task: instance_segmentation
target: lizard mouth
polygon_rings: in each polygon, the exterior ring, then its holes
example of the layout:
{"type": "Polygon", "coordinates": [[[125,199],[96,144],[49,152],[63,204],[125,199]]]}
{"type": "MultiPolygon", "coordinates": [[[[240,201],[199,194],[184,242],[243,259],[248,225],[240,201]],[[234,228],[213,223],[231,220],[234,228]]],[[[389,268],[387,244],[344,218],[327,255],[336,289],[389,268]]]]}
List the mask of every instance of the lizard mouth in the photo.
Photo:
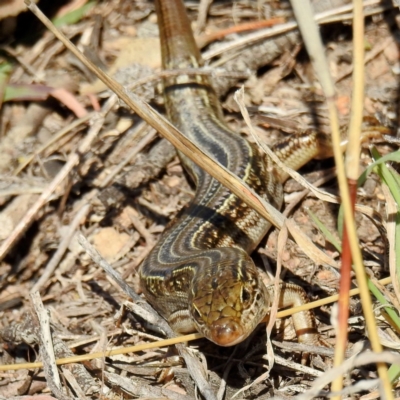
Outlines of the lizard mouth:
{"type": "Polygon", "coordinates": [[[237,322],[229,318],[222,318],[212,323],[210,330],[210,340],[217,344],[221,346],[232,346],[244,340],[247,336],[244,331],[242,326],[237,322]]]}

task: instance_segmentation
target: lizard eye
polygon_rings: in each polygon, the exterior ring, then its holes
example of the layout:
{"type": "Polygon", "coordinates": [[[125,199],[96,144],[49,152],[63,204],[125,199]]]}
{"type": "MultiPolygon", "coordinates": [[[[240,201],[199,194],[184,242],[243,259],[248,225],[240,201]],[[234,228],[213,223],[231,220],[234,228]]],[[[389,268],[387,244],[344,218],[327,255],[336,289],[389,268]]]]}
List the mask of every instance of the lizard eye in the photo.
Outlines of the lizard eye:
{"type": "Polygon", "coordinates": [[[197,322],[201,322],[202,320],[201,315],[199,311],[196,306],[193,306],[192,311],[192,315],[193,317],[197,322]]]}
{"type": "Polygon", "coordinates": [[[243,303],[247,303],[251,298],[251,293],[249,289],[245,287],[243,287],[241,293],[241,299],[243,303]]]}

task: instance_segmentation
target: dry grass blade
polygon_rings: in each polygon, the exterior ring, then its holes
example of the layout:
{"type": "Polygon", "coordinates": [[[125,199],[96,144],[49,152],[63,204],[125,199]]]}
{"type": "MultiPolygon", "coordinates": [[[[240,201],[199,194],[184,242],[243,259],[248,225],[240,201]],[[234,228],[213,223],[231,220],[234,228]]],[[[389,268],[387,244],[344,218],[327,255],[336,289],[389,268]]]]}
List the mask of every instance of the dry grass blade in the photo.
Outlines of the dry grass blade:
{"type": "MultiPolygon", "coordinates": [[[[42,363],[21,364],[26,361],[43,361],[37,356],[32,360],[32,349],[42,347],[39,336],[14,350],[36,325],[23,318],[29,306],[28,295],[39,284],[44,305],[51,313],[56,363],[72,363],[58,368],[62,375],[61,390],[79,399],[124,392],[127,396],[176,398],[171,390],[187,399],[201,395],[190,371],[197,370],[211,387],[208,398],[258,398],[276,395],[289,397],[313,389],[308,399],[321,388],[320,396],[330,397],[329,388],[313,387],[314,379],[323,374],[333,357],[333,350],[295,343],[292,318],[277,321],[271,334],[272,345],[266,343],[265,325],[258,327],[247,342],[234,348],[217,347],[197,334],[165,340],[166,335],[144,321],[153,319],[137,303],[133,305],[115,280],[109,277],[82,249],[75,235],[69,240],[77,226],[113,268],[136,293],[140,293],[138,266],[182,208],[192,200],[195,190],[183,169],[174,147],[141,118],[129,110],[103,85],[105,92],[84,92],[93,76],[57,38],[28,12],[24,16],[43,31],[28,43],[22,41],[29,30],[18,22],[10,43],[15,55],[9,82],[31,82],[38,79],[49,86],[62,70],[61,82],[54,85],[68,88],[96,118],[104,102],[115,99],[106,118],[98,124],[99,133],[61,181],[57,176],[58,187],[31,213],[30,208],[39,196],[27,196],[29,190],[42,193],[86,137],[94,123],[80,121],[58,101],[3,103],[1,191],[0,240],[8,240],[7,256],[0,262],[2,280],[0,338],[12,347],[4,348],[0,368],[4,377],[0,390],[0,397],[13,398],[38,385],[37,394],[47,391],[42,363]],[[188,348],[200,362],[188,369],[184,358],[174,356],[166,346],[197,339],[188,348]],[[29,217],[18,229],[25,234],[16,242],[14,228],[29,209],[29,217]],[[302,353],[313,354],[307,367],[298,364],[302,353]],[[115,314],[122,303],[131,311],[119,314],[117,329],[115,314]],[[269,368],[270,345],[275,355],[273,369],[269,368]],[[30,155],[35,155],[26,166],[22,164],[30,155]],[[79,211],[87,215],[80,221],[79,211]]],[[[329,134],[330,130],[322,90],[303,50],[300,32],[296,29],[286,34],[248,44],[248,35],[242,32],[218,39],[208,48],[212,50],[229,43],[233,48],[243,39],[242,51],[231,50],[201,69],[185,69],[183,74],[208,75],[218,95],[223,95],[222,107],[226,124],[254,145],[254,140],[236,107],[233,88],[244,84],[247,110],[250,114],[257,141],[279,150],[295,136],[329,134]]],[[[295,223],[302,234],[323,252],[309,256],[305,255],[311,247],[294,238],[281,247],[284,230],[270,232],[258,250],[272,277],[277,263],[284,269],[285,281],[298,283],[312,296],[323,300],[276,313],[277,319],[336,301],[338,284],[338,270],[325,265],[340,259],[331,239],[340,239],[337,217],[340,202],[332,159],[317,158],[301,168],[300,175],[289,170],[282,172],[293,177],[285,182],[283,215],[277,214],[277,224],[295,223]],[[308,209],[323,223],[325,231],[309,216],[308,209]]],[[[158,42],[153,1],[125,2],[115,0],[110,3],[101,2],[78,22],[63,26],[62,32],[81,49],[94,45],[88,54],[103,62],[104,71],[122,82],[125,95],[134,91],[165,116],[161,93],[154,87],[162,80],[181,73],[176,70],[158,72],[152,52],[158,42]],[[136,39],[143,46],[139,61],[125,55],[137,52],[136,39]],[[114,73],[117,61],[119,67],[128,66],[124,78],[114,73]],[[136,70],[136,61],[145,67],[145,73],[136,70]]],[[[399,51],[393,38],[394,23],[389,26],[388,19],[398,17],[396,10],[366,20],[365,45],[366,99],[365,115],[368,119],[368,141],[375,139],[384,163],[399,161],[383,155],[396,145],[378,137],[378,133],[391,135],[399,119],[391,105],[396,104],[399,51]],[[385,117],[386,128],[374,125],[371,118],[377,112],[385,117]]],[[[358,192],[357,229],[366,266],[373,276],[381,273],[387,246],[385,228],[397,228],[388,221],[384,181],[378,179],[380,167],[373,167],[358,192]]],[[[337,100],[342,135],[348,125],[351,94],[351,11],[329,16],[337,22],[321,29],[338,95],[337,100]]],[[[206,33],[233,31],[248,24],[277,15],[287,21],[294,21],[292,10],[283,2],[241,2],[213,2],[208,12],[206,33]]],[[[374,309],[383,316],[379,333],[383,345],[396,351],[396,339],[388,336],[400,326],[393,318],[397,305],[391,285],[381,292],[387,301],[374,309]]],[[[376,365],[370,365],[349,371],[343,396],[362,392],[370,397],[379,396],[376,379],[364,380],[364,375],[376,373],[376,365]]],[[[367,342],[364,318],[357,318],[359,298],[350,299],[351,310],[349,348],[367,342]]],[[[336,335],[328,320],[331,304],[316,311],[318,330],[328,343],[334,344],[336,335]]],[[[194,22],[199,14],[198,4],[185,2],[188,16],[194,22]]],[[[360,167],[364,168],[371,160],[364,140],[360,167]]],[[[163,119],[154,113],[147,117],[162,125],[163,119]]],[[[325,9],[321,1],[311,0],[316,10],[325,9]]],[[[388,372],[393,382],[395,378],[392,364],[388,372]]],[[[174,135],[174,130],[165,123],[163,128],[174,135]]],[[[379,10],[374,6],[365,10],[365,14],[379,10]]],[[[260,264],[260,255],[254,253],[254,262],[260,264]]],[[[139,104],[144,113],[147,105],[139,104]]],[[[219,174],[218,165],[211,168],[219,174]]],[[[333,0],[338,4],[349,0],[333,0]]]]}
{"type": "Polygon", "coordinates": [[[63,394],[61,387],[61,380],[56,365],[56,361],[50,327],[49,315],[43,304],[38,292],[35,292],[30,295],[32,304],[36,312],[38,321],[39,321],[41,345],[40,350],[43,360],[43,364],[47,383],[53,392],[62,399],[65,400],[70,399],[63,394]]]}
{"type": "MultiPolygon", "coordinates": [[[[373,312],[371,297],[368,289],[363,262],[357,236],[347,180],[344,165],[340,148],[340,134],[338,116],[335,101],[335,89],[329,71],[329,67],[326,59],[324,55],[324,51],[320,35],[317,27],[314,21],[312,9],[309,1],[304,1],[292,0],[291,2],[306,46],[325,94],[329,110],[331,127],[334,156],[338,174],[338,182],[341,195],[351,251],[354,262],[357,280],[361,290],[362,305],[373,350],[378,353],[382,351],[382,347],[378,338],[375,319],[373,312]]],[[[388,377],[386,365],[380,362],[377,366],[379,375],[382,380],[384,391],[388,399],[393,398],[391,391],[391,386],[388,377]]]]}
{"type": "MultiPolygon", "coordinates": [[[[319,195],[323,196],[323,192],[317,189],[306,181],[300,174],[283,164],[274,153],[273,151],[259,141],[252,126],[249,115],[244,102],[244,90],[242,88],[235,93],[235,99],[239,107],[243,117],[252,135],[263,150],[277,165],[279,169],[284,171],[287,175],[292,177],[305,187],[308,188],[319,195]]],[[[293,221],[287,221],[286,219],[287,226],[292,235],[301,248],[307,255],[312,260],[318,265],[324,265],[324,264],[336,267],[337,263],[332,258],[328,256],[322,251],[302,232],[300,228],[295,225],[293,221]]],[[[330,199],[332,198],[328,195],[330,199]]]]}
{"type": "MultiPolygon", "coordinates": [[[[347,146],[345,164],[353,210],[356,198],[357,186],[357,181],[359,174],[360,145],[363,116],[364,94],[364,21],[362,1],[354,0],[353,37],[354,50],[353,59],[354,70],[353,73],[353,82],[354,88],[352,98],[352,107],[348,138],[349,142],[347,146]]],[[[351,264],[352,259],[349,247],[347,224],[345,220],[344,226],[341,273],[339,293],[338,314],[337,346],[335,348],[334,366],[340,366],[344,360],[348,337],[349,298],[348,294],[351,286],[351,264]]],[[[343,388],[343,378],[341,375],[332,383],[332,392],[340,392],[343,388]]],[[[337,396],[335,399],[340,400],[337,396]]]]}
{"type": "Polygon", "coordinates": [[[138,96],[133,93],[127,94],[123,86],[113,79],[92,63],[58,30],[54,26],[48,18],[32,3],[27,0],[27,4],[30,9],[45,25],[83,64],[111,89],[135,112],[175,146],[179,150],[208,173],[229,189],[242,200],[275,226],[279,228],[283,225],[284,217],[277,210],[258,196],[255,192],[228,170],[215,161],[208,155],[189,140],[166,119],[138,96]]]}
{"type": "Polygon", "coordinates": [[[52,194],[60,184],[64,181],[71,171],[79,161],[81,155],[87,152],[90,148],[91,144],[97,135],[103,123],[103,116],[97,116],[97,118],[93,118],[93,124],[90,132],[81,143],[76,151],[70,155],[67,162],[48,186],[42,193],[39,198],[24,216],[20,222],[15,227],[6,240],[4,240],[0,247],[0,261],[4,258],[13,245],[29,227],[38,212],[41,208],[49,199],[52,194]]]}
{"type": "MultiPolygon", "coordinates": [[[[188,369],[193,379],[196,383],[200,391],[207,400],[215,400],[215,395],[211,387],[207,381],[205,374],[198,359],[190,353],[189,349],[185,347],[179,337],[177,339],[175,334],[164,319],[158,315],[156,311],[145,301],[138,295],[133,290],[127,283],[106,261],[88,241],[81,233],[77,238],[81,245],[90,256],[100,267],[104,269],[107,274],[112,277],[124,291],[127,294],[135,301],[136,311],[145,320],[160,328],[170,339],[168,345],[177,344],[177,348],[180,354],[184,359],[188,369]]],[[[203,337],[196,332],[195,334],[190,335],[192,340],[203,337]]],[[[104,357],[112,354],[107,351],[102,353],[104,357]]],[[[158,342],[154,342],[154,347],[159,347],[158,342]]]]}
{"type": "MultiPolygon", "coordinates": [[[[381,353],[367,352],[363,352],[347,359],[340,366],[333,368],[314,381],[312,390],[302,395],[296,397],[296,400],[309,400],[321,395],[321,390],[340,376],[346,374],[354,368],[364,365],[375,363],[385,362],[398,364],[400,361],[400,355],[385,351],[381,353]]],[[[359,392],[366,389],[365,381],[363,386],[357,386],[354,391],[345,391],[344,393],[340,393],[341,396],[354,392],[359,392]]],[[[377,380],[373,383],[374,387],[378,387],[379,383],[377,380]]],[[[370,398],[379,398],[379,394],[375,392],[378,396],[370,398]]]]}
{"type": "MultiPolygon", "coordinates": [[[[291,20],[290,22],[274,27],[245,35],[232,43],[227,43],[229,44],[219,46],[216,48],[208,51],[203,54],[203,59],[208,60],[233,49],[240,49],[240,48],[255,42],[285,33],[298,28],[298,23],[291,20]]],[[[353,8],[353,4],[348,4],[330,10],[319,13],[315,15],[315,22],[324,23],[331,21],[333,19],[340,19],[343,14],[351,12],[353,8]]],[[[381,1],[379,0],[364,1],[364,6],[367,7],[376,6],[375,10],[371,11],[372,14],[382,12],[385,8],[380,6],[381,1]]],[[[350,19],[353,17],[347,14],[345,19],[350,19]]]]}
{"type": "Polygon", "coordinates": [[[77,128],[90,120],[94,116],[90,113],[85,116],[74,121],[66,127],[62,129],[51,138],[47,143],[42,146],[37,150],[30,156],[28,156],[24,162],[20,164],[18,168],[14,171],[14,175],[17,175],[26,168],[33,159],[45,150],[49,146],[54,143],[69,132],[77,128]]]}
{"type": "Polygon", "coordinates": [[[386,199],[387,205],[387,209],[388,219],[386,224],[386,228],[389,244],[389,262],[390,274],[393,278],[393,285],[394,291],[399,302],[400,300],[400,283],[397,275],[396,268],[396,248],[395,244],[396,238],[396,216],[398,211],[398,207],[389,189],[385,185],[382,188],[386,199]]]}
{"type": "MultiPolygon", "coordinates": [[[[203,337],[201,334],[197,333],[157,341],[156,342],[115,349],[111,349],[105,351],[70,357],[57,359],[55,364],[60,365],[91,360],[97,358],[101,358],[114,355],[125,354],[132,352],[138,352],[154,348],[162,347],[191,341],[199,339],[203,337]]],[[[339,294],[305,304],[301,306],[277,312],[276,318],[284,318],[292,315],[295,313],[320,307],[337,301],[339,297],[339,294]]],[[[32,369],[44,367],[42,362],[36,362],[34,363],[23,363],[11,365],[0,365],[0,371],[7,371],[25,369],[32,369]]],[[[388,285],[392,283],[390,278],[386,278],[379,281],[380,285],[388,285]]],[[[350,290],[349,294],[351,297],[359,295],[360,291],[358,288],[350,290]]]]}

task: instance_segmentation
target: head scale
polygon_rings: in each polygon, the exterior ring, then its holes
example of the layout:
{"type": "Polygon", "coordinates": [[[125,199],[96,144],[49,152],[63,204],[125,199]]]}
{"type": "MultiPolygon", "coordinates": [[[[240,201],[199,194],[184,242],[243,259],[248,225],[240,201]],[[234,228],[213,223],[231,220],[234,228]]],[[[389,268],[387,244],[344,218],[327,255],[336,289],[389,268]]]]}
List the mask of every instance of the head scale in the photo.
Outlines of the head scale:
{"type": "Polygon", "coordinates": [[[199,332],[203,333],[208,339],[221,346],[232,346],[246,339],[264,317],[270,304],[268,293],[258,274],[257,270],[251,258],[244,252],[235,252],[227,259],[222,259],[218,263],[210,265],[203,269],[195,279],[196,283],[191,287],[189,297],[189,310],[194,323],[199,332]]]}

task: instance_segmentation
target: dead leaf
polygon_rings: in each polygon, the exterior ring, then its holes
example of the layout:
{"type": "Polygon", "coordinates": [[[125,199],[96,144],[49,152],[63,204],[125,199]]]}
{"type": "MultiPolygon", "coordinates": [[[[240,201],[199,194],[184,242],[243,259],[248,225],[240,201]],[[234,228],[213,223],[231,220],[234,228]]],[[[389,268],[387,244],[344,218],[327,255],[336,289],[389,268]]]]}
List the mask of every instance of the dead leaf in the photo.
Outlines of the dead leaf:
{"type": "Polygon", "coordinates": [[[129,243],[130,237],[127,233],[119,232],[112,227],[107,227],[98,231],[93,237],[93,243],[96,248],[99,252],[106,260],[110,262],[114,260],[118,253],[129,243]]]}

